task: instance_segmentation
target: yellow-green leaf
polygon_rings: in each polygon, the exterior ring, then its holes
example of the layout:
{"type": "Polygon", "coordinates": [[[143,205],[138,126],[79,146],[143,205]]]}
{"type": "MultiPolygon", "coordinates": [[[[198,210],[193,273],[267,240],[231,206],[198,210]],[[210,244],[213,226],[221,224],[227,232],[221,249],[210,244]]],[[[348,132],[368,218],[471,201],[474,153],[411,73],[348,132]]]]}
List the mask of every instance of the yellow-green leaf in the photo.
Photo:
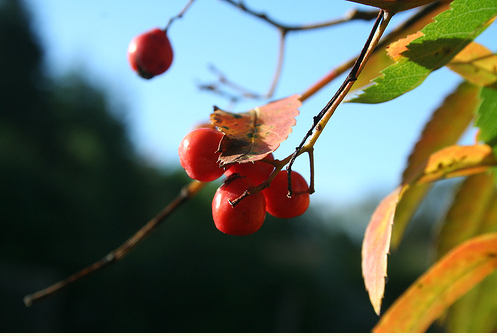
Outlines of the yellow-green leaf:
{"type": "Polygon", "coordinates": [[[486,211],[494,190],[494,177],[492,173],[485,173],[472,175],[465,179],[458,189],[451,206],[444,219],[442,225],[439,235],[437,250],[437,258],[441,257],[451,249],[467,239],[481,233],[480,228],[480,224],[486,211]]]}
{"type": "Polygon", "coordinates": [[[483,144],[482,145],[464,146],[460,146],[456,145],[447,147],[431,155],[422,169],[421,176],[415,178],[416,183],[420,184],[432,182],[439,179],[466,176],[483,172],[493,166],[497,165],[497,161],[490,146],[483,144]]]}
{"type": "Polygon", "coordinates": [[[476,42],[472,42],[456,55],[447,66],[449,68],[460,75],[468,81],[476,85],[483,86],[490,86],[497,83],[497,55],[484,46],[476,42]]]}
{"type": "MultiPolygon", "coordinates": [[[[355,95],[360,90],[371,84],[373,79],[381,75],[381,71],[395,62],[389,57],[385,48],[378,48],[370,58],[356,81],[352,87],[348,96],[351,97],[355,95]]],[[[434,7],[422,17],[417,19],[412,23],[406,26],[402,29],[396,29],[397,33],[394,36],[405,36],[417,32],[431,22],[432,22],[434,17],[444,11],[450,9],[449,0],[447,2],[434,7]]]]}
{"type": "MultiPolygon", "coordinates": [[[[453,202],[444,220],[440,233],[437,253],[440,258],[449,250],[466,240],[477,235],[497,230],[497,222],[493,221],[491,226],[487,225],[487,220],[494,216],[497,206],[493,172],[481,173],[469,177],[462,183],[457,192],[453,202]]],[[[497,282],[496,274],[488,277],[451,306],[444,319],[448,332],[492,332],[497,326],[497,322],[495,318],[497,310],[497,282]]]]}
{"type": "Polygon", "coordinates": [[[402,57],[394,64],[383,70],[383,75],[375,79],[375,83],[364,90],[363,94],[351,100],[351,102],[366,103],[379,103],[388,101],[416,88],[426,79],[429,74],[447,64],[456,55],[490,25],[497,14],[497,6],[494,0],[452,0],[450,9],[437,16],[434,21],[422,29],[423,36],[417,38],[407,45],[408,50],[402,53],[402,57]]]}
{"type": "MultiPolygon", "coordinates": [[[[470,124],[479,101],[479,87],[466,82],[464,82],[457,87],[455,91],[446,98],[442,104],[433,114],[430,121],[426,124],[420,138],[413,149],[408,159],[407,165],[403,173],[403,179],[405,179],[424,161],[433,153],[445,147],[456,143],[470,124]]],[[[395,248],[399,245],[407,225],[430,188],[430,185],[424,185],[411,188],[406,191],[398,205],[395,218],[395,224],[392,234],[392,247],[395,248]]]]}
{"type": "Polygon", "coordinates": [[[454,302],[486,277],[497,269],[497,233],[489,233],[471,239],[453,249],[419,278],[387,311],[374,328],[373,332],[397,332],[410,333],[423,332],[454,302]]]}

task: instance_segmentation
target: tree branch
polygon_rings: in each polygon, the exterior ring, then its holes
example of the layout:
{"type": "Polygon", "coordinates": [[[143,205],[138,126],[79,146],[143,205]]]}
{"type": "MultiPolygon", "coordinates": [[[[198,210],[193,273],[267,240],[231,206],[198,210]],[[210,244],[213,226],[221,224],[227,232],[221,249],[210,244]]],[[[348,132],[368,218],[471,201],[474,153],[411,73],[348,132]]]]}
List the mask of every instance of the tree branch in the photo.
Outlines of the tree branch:
{"type": "Polygon", "coordinates": [[[328,27],[356,20],[372,20],[377,16],[378,12],[377,10],[370,11],[352,10],[341,18],[327,21],[315,24],[293,25],[286,25],[276,21],[263,13],[259,13],[247,7],[242,1],[238,2],[231,0],[224,0],[225,2],[238,8],[246,13],[262,20],[276,28],[280,33],[280,38],[277,65],[268,91],[264,94],[253,92],[244,88],[230,80],[218,70],[216,72],[218,76],[217,83],[206,84],[198,86],[203,90],[207,90],[220,95],[227,97],[232,101],[237,101],[243,98],[248,99],[268,99],[273,96],[281,75],[283,65],[285,49],[285,40],[288,33],[294,31],[310,30],[328,27]],[[239,93],[238,95],[229,93],[221,88],[223,85],[239,93]]]}
{"type": "Polygon", "coordinates": [[[181,205],[198,193],[207,183],[197,181],[193,181],[182,188],[178,196],[159,213],[119,247],[109,253],[102,259],[62,280],[42,290],[24,297],[24,303],[28,308],[40,300],[48,297],[58,292],[71,284],[116,262],[125,256],[141,242],[181,205]]]}

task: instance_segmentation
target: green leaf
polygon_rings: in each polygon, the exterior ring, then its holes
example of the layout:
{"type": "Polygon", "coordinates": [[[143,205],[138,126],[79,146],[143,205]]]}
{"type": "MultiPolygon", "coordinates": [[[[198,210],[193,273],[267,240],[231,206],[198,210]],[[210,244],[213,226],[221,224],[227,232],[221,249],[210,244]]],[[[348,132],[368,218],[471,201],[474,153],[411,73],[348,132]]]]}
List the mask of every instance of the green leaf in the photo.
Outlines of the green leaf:
{"type": "Polygon", "coordinates": [[[420,85],[431,72],[445,65],[467,45],[487,28],[497,14],[497,2],[493,0],[454,0],[451,4],[452,9],[442,13],[435,18],[435,22],[429,24],[421,31],[423,36],[415,39],[407,45],[407,50],[400,54],[396,63],[388,67],[383,71],[383,75],[375,79],[375,84],[369,87],[359,96],[349,101],[361,103],[382,103],[396,98],[420,85]]]}
{"type": "Polygon", "coordinates": [[[479,137],[478,135],[479,140],[483,141],[492,147],[494,153],[497,153],[497,88],[495,85],[492,87],[483,87],[480,93],[481,104],[478,109],[475,124],[480,130],[479,137]]]}

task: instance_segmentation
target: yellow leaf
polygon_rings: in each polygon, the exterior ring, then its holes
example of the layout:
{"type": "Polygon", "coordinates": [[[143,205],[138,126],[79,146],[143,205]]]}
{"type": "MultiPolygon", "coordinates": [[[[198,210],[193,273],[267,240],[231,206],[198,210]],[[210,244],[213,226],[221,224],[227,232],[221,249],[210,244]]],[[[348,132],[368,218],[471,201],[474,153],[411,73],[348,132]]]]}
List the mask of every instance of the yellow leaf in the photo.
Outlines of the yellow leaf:
{"type": "Polygon", "coordinates": [[[373,332],[392,332],[414,333],[423,332],[454,302],[490,274],[497,269],[497,233],[489,233],[470,239],[452,250],[436,263],[415,282],[387,311],[374,328],[373,332]]]}
{"type": "Polygon", "coordinates": [[[462,176],[467,176],[485,171],[490,167],[497,165],[497,161],[494,155],[491,147],[485,144],[468,146],[461,146],[455,145],[447,147],[437,152],[430,156],[426,163],[420,166],[417,172],[414,173],[411,178],[408,178],[406,184],[411,184],[411,180],[419,184],[427,183],[444,178],[450,178],[462,176]]]}
{"type": "Polygon", "coordinates": [[[377,315],[379,316],[384,292],[387,264],[387,256],[390,244],[391,227],[392,227],[395,210],[402,187],[398,187],[382,201],[375,211],[367,228],[365,234],[362,247],[362,270],[366,288],[369,294],[370,300],[377,315]]]}

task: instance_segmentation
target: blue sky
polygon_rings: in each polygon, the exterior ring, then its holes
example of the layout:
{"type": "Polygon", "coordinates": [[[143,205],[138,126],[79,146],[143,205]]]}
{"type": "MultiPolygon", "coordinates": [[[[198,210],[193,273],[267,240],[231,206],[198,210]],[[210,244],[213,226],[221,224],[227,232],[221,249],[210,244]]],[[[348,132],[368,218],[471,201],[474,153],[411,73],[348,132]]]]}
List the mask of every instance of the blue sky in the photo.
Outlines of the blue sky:
{"type": "MultiPolygon", "coordinates": [[[[231,107],[224,98],[198,90],[198,84],[212,82],[215,78],[208,66],[213,64],[236,82],[257,92],[265,92],[269,86],[276,63],[278,40],[277,31],[268,25],[219,0],[196,0],[183,19],[175,21],[168,33],[176,55],[172,67],[163,75],[148,81],[138,77],[128,66],[126,53],[128,45],[133,37],[155,27],[162,27],[183,8],[187,1],[133,0],[25,0],[33,16],[33,25],[46,49],[46,61],[50,75],[58,77],[69,71],[80,71],[93,82],[109,91],[117,107],[124,106],[124,114],[134,142],[144,158],[168,170],[179,167],[177,148],[182,138],[198,123],[208,119],[213,105],[242,112],[265,102],[250,101],[231,107]]],[[[398,183],[408,155],[432,111],[459,82],[459,77],[445,68],[433,73],[421,87],[391,102],[377,105],[343,104],[332,118],[315,148],[316,192],[312,197],[318,202],[338,206],[373,195],[383,196],[398,183]]],[[[287,51],[282,75],[274,99],[302,92],[334,67],[358,53],[369,33],[372,23],[359,21],[320,30],[292,33],[287,37],[287,51]]],[[[365,7],[343,0],[278,1],[246,0],[247,5],[285,23],[294,24],[312,23],[340,17],[352,8],[365,7]]],[[[327,87],[304,103],[292,134],[274,154],[280,160],[290,154],[311,125],[313,115],[317,114],[339,86],[340,80],[327,87]]],[[[478,40],[492,49],[497,49],[491,37],[497,35],[495,23],[478,40]]],[[[302,155],[293,168],[308,177],[308,159],[302,155]]],[[[402,14],[393,20],[392,27],[408,14],[402,14]]],[[[470,144],[474,135],[468,134],[464,141],[470,144]]]]}

